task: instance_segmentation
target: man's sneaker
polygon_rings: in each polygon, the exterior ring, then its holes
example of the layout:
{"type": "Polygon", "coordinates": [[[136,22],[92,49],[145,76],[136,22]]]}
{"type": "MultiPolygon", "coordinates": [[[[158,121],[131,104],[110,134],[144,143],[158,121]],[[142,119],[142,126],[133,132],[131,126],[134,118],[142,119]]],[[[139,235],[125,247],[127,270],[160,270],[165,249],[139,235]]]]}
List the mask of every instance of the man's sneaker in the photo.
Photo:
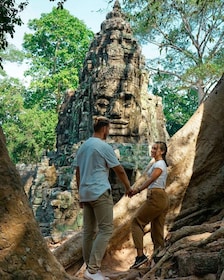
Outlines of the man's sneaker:
{"type": "Polygon", "coordinates": [[[90,280],[111,280],[107,277],[103,276],[103,273],[102,275],[101,271],[96,272],[98,273],[92,274],[88,272],[90,271],[86,270],[84,273],[84,278],[90,280]]]}
{"type": "Polygon", "coordinates": [[[141,256],[137,256],[135,262],[130,268],[131,269],[140,267],[140,266],[148,261],[148,259],[144,254],[141,256]]]}

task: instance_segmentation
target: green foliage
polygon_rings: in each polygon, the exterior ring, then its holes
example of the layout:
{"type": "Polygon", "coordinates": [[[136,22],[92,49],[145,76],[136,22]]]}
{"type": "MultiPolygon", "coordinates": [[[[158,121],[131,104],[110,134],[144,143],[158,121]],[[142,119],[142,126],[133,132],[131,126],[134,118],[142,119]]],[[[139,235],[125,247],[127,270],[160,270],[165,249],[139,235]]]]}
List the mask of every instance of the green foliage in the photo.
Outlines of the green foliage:
{"type": "Polygon", "coordinates": [[[19,15],[19,14],[25,7],[28,3],[27,1],[20,2],[20,4],[16,4],[14,0],[1,0],[0,5],[0,16],[1,20],[0,37],[0,50],[4,49],[8,46],[8,42],[5,35],[9,34],[12,39],[15,31],[15,28],[14,30],[15,25],[19,25],[19,27],[22,23],[22,21],[19,15]]]}
{"type": "Polygon", "coordinates": [[[223,72],[224,66],[224,54],[223,50],[224,36],[224,4],[223,0],[148,0],[124,0],[124,6],[129,16],[135,32],[143,42],[149,42],[156,45],[159,49],[161,54],[159,58],[149,60],[148,65],[153,75],[157,75],[158,72],[167,74],[172,76],[172,83],[169,84],[170,89],[175,89],[179,86],[179,89],[189,91],[190,88],[194,88],[198,91],[199,102],[204,99],[213,86],[220,78],[223,72]]]}
{"type": "Polygon", "coordinates": [[[161,75],[159,79],[157,78],[156,84],[161,86],[153,87],[153,93],[157,95],[162,97],[163,103],[163,110],[166,120],[166,127],[168,132],[171,137],[188,121],[195,111],[197,109],[198,99],[197,91],[193,89],[189,89],[188,91],[182,91],[181,93],[176,89],[171,90],[164,85],[169,84],[170,80],[168,75],[161,75]]]}
{"type": "Polygon", "coordinates": [[[50,111],[42,111],[35,108],[26,110],[18,115],[18,122],[8,122],[3,125],[3,129],[6,135],[7,142],[7,146],[11,157],[14,162],[30,163],[39,161],[41,156],[45,151],[49,150],[53,150],[55,142],[55,133],[54,128],[57,121],[57,113],[50,111]]]}
{"type": "Polygon", "coordinates": [[[90,41],[93,37],[93,32],[87,29],[86,25],[81,21],[71,15],[67,10],[56,9],[54,8],[50,14],[42,14],[40,19],[34,19],[29,22],[29,28],[33,31],[32,34],[25,34],[23,46],[30,61],[30,67],[26,74],[32,77],[30,88],[28,93],[25,97],[26,106],[31,107],[38,103],[41,108],[48,109],[56,109],[56,112],[61,103],[65,90],[70,89],[77,89],[79,78],[79,73],[82,67],[85,56],[88,50],[90,41]]]}
{"type": "Polygon", "coordinates": [[[23,85],[20,83],[18,79],[11,78],[11,79],[5,78],[7,79],[4,79],[0,80],[0,89],[1,93],[0,98],[0,125],[1,125],[8,122],[15,122],[15,124],[18,120],[18,115],[23,109],[23,104],[22,93],[23,95],[25,89],[23,85]]]}
{"type": "Polygon", "coordinates": [[[49,110],[44,111],[37,108],[37,106],[31,109],[24,109],[23,97],[25,90],[24,86],[16,79],[10,78],[12,79],[4,79],[0,81],[0,88],[1,92],[0,101],[0,123],[6,136],[7,146],[11,159],[16,163],[20,162],[25,163],[38,162],[44,150],[53,150],[55,146],[55,129],[57,122],[57,115],[55,111],[49,110]]]}
{"type": "Polygon", "coordinates": [[[55,112],[49,111],[45,112],[38,110],[31,109],[33,110],[27,110],[20,114],[17,122],[7,122],[3,124],[3,129],[6,136],[7,143],[7,147],[11,158],[15,163],[21,162],[22,163],[27,163],[38,162],[40,158],[44,151],[49,150],[53,150],[55,141],[55,133],[53,128],[57,120],[57,116],[55,112]]]}
{"type": "MultiPolygon", "coordinates": [[[[22,25],[22,21],[20,15],[20,14],[28,4],[30,2],[26,0],[18,4],[15,0],[1,0],[0,3],[0,17],[1,21],[0,36],[0,52],[3,48],[4,51],[8,46],[8,42],[7,35],[10,35],[12,39],[13,38],[15,30],[16,25],[20,26],[22,25]]],[[[57,2],[58,9],[63,9],[63,5],[66,1],[67,0],[62,0],[57,2]]],[[[0,55],[0,68],[4,69],[3,68],[2,62],[2,58],[0,55]]],[[[49,0],[53,2],[57,0],[49,0]]]]}

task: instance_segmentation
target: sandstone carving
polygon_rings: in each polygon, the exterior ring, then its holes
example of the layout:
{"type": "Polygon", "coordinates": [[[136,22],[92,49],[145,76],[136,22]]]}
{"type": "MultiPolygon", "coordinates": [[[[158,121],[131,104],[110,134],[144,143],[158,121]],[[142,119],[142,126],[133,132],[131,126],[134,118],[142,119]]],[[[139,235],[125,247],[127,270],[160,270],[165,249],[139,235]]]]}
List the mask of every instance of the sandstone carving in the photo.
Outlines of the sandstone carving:
{"type": "MultiPolygon", "coordinates": [[[[147,88],[148,86],[149,74],[146,70],[145,60],[141,52],[140,46],[133,36],[130,26],[121,11],[120,4],[116,0],[113,10],[107,14],[105,21],[101,25],[101,31],[96,34],[91,44],[85,59],[82,72],[80,78],[80,85],[72,99],[72,106],[69,123],[71,122],[70,133],[70,144],[77,143],[88,138],[92,133],[92,118],[96,115],[103,115],[109,118],[111,122],[111,129],[109,142],[130,143],[144,143],[151,144],[154,140],[161,139],[167,140],[168,136],[165,127],[165,121],[162,109],[162,102],[160,97],[149,94],[147,88]]],[[[63,141],[58,141],[58,148],[64,145],[63,141]]],[[[63,127],[62,131],[63,135],[66,130],[63,127]]],[[[59,117],[59,123],[62,118],[59,117]]]]}

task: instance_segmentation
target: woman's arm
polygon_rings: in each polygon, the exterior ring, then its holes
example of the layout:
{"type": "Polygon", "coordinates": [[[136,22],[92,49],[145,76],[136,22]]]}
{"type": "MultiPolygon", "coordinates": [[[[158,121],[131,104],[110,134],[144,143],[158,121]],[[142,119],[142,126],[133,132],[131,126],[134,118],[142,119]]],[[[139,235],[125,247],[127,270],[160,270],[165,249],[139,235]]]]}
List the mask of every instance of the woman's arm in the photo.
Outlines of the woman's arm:
{"type": "Polygon", "coordinates": [[[162,172],[162,169],[158,168],[155,168],[149,177],[141,186],[137,188],[132,191],[132,195],[134,195],[138,193],[139,193],[146,188],[160,176],[162,172]]]}

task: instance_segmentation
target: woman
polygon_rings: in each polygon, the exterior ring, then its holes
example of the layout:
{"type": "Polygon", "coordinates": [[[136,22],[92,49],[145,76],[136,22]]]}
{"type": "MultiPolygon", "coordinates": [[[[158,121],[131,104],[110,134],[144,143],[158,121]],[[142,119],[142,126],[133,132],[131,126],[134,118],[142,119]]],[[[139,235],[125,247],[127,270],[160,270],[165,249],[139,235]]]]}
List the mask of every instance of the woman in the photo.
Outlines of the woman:
{"type": "Polygon", "coordinates": [[[144,202],[138,210],[133,220],[131,225],[132,235],[135,246],[137,252],[137,256],[134,264],[129,268],[137,268],[147,261],[147,257],[143,254],[143,245],[144,229],[147,224],[151,222],[151,236],[154,247],[154,251],[160,247],[164,247],[164,229],[165,219],[169,206],[169,201],[168,196],[165,191],[167,175],[167,163],[166,161],[167,145],[163,142],[158,141],[153,144],[151,151],[151,155],[155,160],[155,161],[147,173],[148,178],[141,186],[136,189],[132,190],[132,196],[138,193],[147,188],[148,189],[146,202],[144,202]]]}

